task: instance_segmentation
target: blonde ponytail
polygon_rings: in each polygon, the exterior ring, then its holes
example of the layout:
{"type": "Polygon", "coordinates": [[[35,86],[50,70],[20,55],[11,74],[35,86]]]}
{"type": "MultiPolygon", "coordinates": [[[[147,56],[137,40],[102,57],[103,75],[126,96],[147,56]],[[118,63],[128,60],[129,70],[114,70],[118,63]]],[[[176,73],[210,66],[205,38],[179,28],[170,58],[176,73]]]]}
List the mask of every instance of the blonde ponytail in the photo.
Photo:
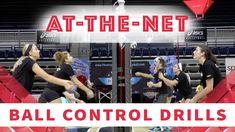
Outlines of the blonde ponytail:
{"type": "Polygon", "coordinates": [[[25,45],[22,50],[22,55],[15,63],[12,70],[10,71],[14,72],[16,68],[20,65],[21,65],[23,60],[29,56],[25,56],[24,57],[25,53],[30,45],[31,44],[25,44],[25,45]]]}

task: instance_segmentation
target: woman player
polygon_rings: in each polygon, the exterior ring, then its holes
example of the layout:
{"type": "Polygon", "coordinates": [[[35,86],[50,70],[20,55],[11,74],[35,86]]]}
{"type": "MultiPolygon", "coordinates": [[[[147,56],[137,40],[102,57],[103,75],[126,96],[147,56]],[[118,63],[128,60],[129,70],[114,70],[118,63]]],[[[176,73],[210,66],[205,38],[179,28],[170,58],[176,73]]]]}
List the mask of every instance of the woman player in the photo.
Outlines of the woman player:
{"type": "MultiPolygon", "coordinates": [[[[54,59],[60,64],[60,68],[59,70],[55,72],[54,76],[55,76],[62,79],[69,80],[70,80],[86,93],[88,98],[92,98],[94,97],[94,93],[88,88],[81,83],[81,82],[77,80],[76,76],[70,64],[72,63],[72,59],[73,59],[67,51],[61,52],[59,51],[54,54],[54,59]]],[[[62,96],[64,95],[70,99],[71,99],[77,102],[81,102],[82,101],[73,98],[72,99],[70,95],[63,87],[50,83],[49,83],[47,87],[44,90],[39,99],[39,102],[42,103],[50,102],[51,103],[61,103],[61,101],[60,97],[64,97],[62,96]]]]}
{"type": "MultiPolygon", "coordinates": [[[[89,89],[93,90],[92,85],[93,87],[93,83],[91,83],[91,82],[86,76],[82,74],[82,72],[80,68],[79,67],[76,71],[76,76],[78,80],[79,81],[84,85],[88,87],[89,89]]],[[[86,102],[95,102],[93,98],[93,100],[88,100],[87,95],[85,91],[79,88],[77,88],[77,91],[80,95],[79,99],[81,99],[86,102]]]]}
{"type": "Polygon", "coordinates": [[[170,80],[163,76],[163,74],[159,74],[159,78],[165,82],[166,84],[167,85],[172,88],[174,87],[175,89],[179,90],[180,96],[181,94],[183,99],[181,101],[182,103],[187,102],[191,99],[193,98],[194,94],[189,82],[189,80],[187,76],[183,71],[182,73],[182,64],[180,63],[173,65],[173,72],[174,72],[176,76],[175,75],[175,79],[171,80],[170,80]]]}
{"type": "Polygon", "coordinates": [[[156,103],[167,103],[167,98],[169,94],[170,91],[169,90],[170,88],[160,79],[158,75],[164,73],[165,62],[162,58],[158,58],[156,62],[156,66],[154,70],[154,75],[138,72],[135,73],[136,76],[141,76],[147,78],[153,78],[158,82],[156,83],[151,82],[153,81],[148,82],[147,85],[149,87],[153,87],[157,88],[158,94],[156,100],[155,104],[156,103]]]}
{"type": "Polygon", "coordinates": [[[211,52],[208,47],[204,45],[200,45],[199,47],[198,45],[193,53],[193,58],[197,60],[198,61],[200,65],[200,69],[202,73],[202,76],[201,83],[203,87],[190,101],[191,103],[195,103],[197,102],[212,91],[215,86],[222,80],[222,77],[219,69],[217,65],[217,61],[216,58],[211,52]]]}
{"type": "Polygon", "coordinates": [[[39,51],[35,44],[26,44],[23,49],[22,51],[22,55],[14,65],[12,71],[15,78],[30,94],[33,86],[33,85],[35,74],[39,76],[49,82],[54,84],[59,85],[63,87],[68,90],[71,90],[73,86],[71,81],[60,79],[46,73],[36,62],[36,60],[40,58],[39,51]]]}

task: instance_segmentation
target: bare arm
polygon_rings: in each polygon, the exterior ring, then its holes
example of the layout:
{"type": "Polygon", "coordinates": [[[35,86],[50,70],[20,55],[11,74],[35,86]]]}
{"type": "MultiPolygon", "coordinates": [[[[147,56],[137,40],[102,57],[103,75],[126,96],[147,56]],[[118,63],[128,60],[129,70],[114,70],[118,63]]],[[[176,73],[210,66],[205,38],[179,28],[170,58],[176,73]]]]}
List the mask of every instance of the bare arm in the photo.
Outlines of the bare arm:
{"type": "Polygon", "coordinates": [[[164,82],[167,86],[172,87],[176,86],[178,83],[178,81],[176,80],[170,80],[166,78],[164,76],[160,79],[163,81],[164,81],[164,82]]]}
{"type": "Polygon", "coordinates": [[[162,81],[161,81],[157,83],[152,84],[154,85],[152,86],[158,88],[162,87],[162,81]]]}
{"type": "Polygon", "coordinates": [[[32,71],[39,76],[44,79],[48,82],[61,86],[63,86],[68,90],[72,89],[72,85],[70,81],[57,78],[51,75],[46,72],[36,63],[34,65],[33,63],[32,71]]]}
{"type": "Polygon", "coordinates": [[[168,86],[172,88],[178,84],[178,81],[176,80],[170,80],[165,77],[164,77],[162,73],[158,73],[160,74],[158,75],[159,79],[160,79],[168,86]]]}
{"type": "Polygon", "coordinates": [[[78,99],[71,95],[69,95],[71,94],[67,92],[69,91],[64,91],[63,93],[67,99],[71,102],[74,101],[78,103],[84,103],[84,101],[78,99]]]}
{"type": "Polygon", "coordinates": [[[192,98],[190,102],[192,103],[196,103],[197,101],[205,96],[210,93],[213,89],[213,78],[211,79],[206,80],[206,87],[199,92],[192,98]]]}
{"type": "Polygon", "coordinates": [[[149,79],[155,78],[150,74],[148,74],[140,72],[136,72],[135,74],[136,76],[140,76],[146,78],[151,78],[149,79]]]}
{"type": "Polygon", "coordinates": [[[87,82],[88,88],[92,89],[94,88],[92,88],[94,84],[88,79],[87,82]]]}
{"type": "Polygon", "coordinates": [[[148,88],[149,87],[153,87],[158,88],[162,87],[162,81],[158,82],[159,83],[154,83],[150,81],[150,82],[147,83],[148,88]]]}
{"type": "Polygon", "coordinates": [[[76,77],[77,76],[72,76],[71,79],[72,82],[75,83],[78,87],[79,88],[85,92],[86,92],[88,98],[93,98],[94,97],[94,93],[87,87],[80,82],[76,77]]]}

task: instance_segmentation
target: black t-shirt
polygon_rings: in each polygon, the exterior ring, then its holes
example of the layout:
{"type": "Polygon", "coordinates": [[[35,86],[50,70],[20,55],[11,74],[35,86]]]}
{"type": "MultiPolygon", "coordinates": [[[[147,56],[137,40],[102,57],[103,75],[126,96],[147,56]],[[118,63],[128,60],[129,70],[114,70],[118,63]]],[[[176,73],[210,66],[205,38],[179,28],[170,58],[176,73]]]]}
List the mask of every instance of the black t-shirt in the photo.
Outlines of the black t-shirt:
{"type": "Polygon", "coordinates": [[[160,72],[161,73],[164,75],[164,69],[161,69],[157,71],[158,72],[154,74],[154,79],[155,77],[156,82],[160,82],[161,80],[162,84],[162,87],[161,88],[157,88],[158,93],[161,94],[167,94],[168,92],[168,88],[169,88],[164,82],[163,80],[162,82],[161,78],[160,80],[158,76],[160,72]]]}
{"type": "Polygon", "coordinates": [[[202,74],[202,75],[201,83],[205,89],[206,85],[206,80],[214,78],[212,79],[214,79],[213,86],[214,88],[222,79],[222,77],[219,69],[216,65],[215,63],[210,60],[206,59],[208,60],[205,60],[204,64],[200,66],[202,74]]]}
{"type": "Polygon", "coordinates": [[[14,78],[24,87],[27,91],[31,93],[32,87],[33,87],[34,77],[35,73],[32,70],[33,65],[36,63],[36,62],[29,57],[27,57],[22,61],[18,63],[21,64],[17,66],[13,73],[14,78]]]}
{"type": "MultiPolygon", "coordinates": [[[[54,73],[54,76],[61,79],[67,80],[71,80],[71,79],[70,77],[75,75],[72,68],[69,64],[62,64],[60,67],[60,69],[54,73]]],[[[50,83],[48,83],[47,88],[49,88],[55,91],[61,95],[62,97],[62,94],[65,90],[66,89],[62,86],[57,85],[50,83]]]]}
{"type": "Polygon", "coordinates": [[[193,92],[188,80],[188,79],[185,73],[181,72],[180,73],[179,75],[175,76],[175,80],[179,81],[178,82],[178,83],[174,88],[178,90],[179,90],[179,92],[183,97],[184,99],[191,98],[188,96],[191,96],[192,92],[193,92]]]}

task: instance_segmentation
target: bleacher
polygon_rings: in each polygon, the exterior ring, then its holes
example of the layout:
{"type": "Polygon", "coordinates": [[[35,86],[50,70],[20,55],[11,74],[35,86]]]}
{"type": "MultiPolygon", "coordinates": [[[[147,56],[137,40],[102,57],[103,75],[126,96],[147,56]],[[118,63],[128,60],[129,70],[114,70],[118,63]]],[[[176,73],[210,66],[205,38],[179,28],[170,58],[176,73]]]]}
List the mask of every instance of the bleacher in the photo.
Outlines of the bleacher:
{"type": "MultiPolygon", "coordinates": [[[[182,45],[178,48],[173,44],[166,43],[166,44],[162,43],[160,44],[138,44],[138,45],[135,49],[131,49],[131,59],[134,60],[150,60],[156,58],[157,56],[161,56],[176,55],[178,53],[179,57],[179,61],[184,64],[186,64],[186,67],[185,72],[188,73],[191,78],[191,86],[195,89],[196,87],[200,82],[201,75],[199,71],[199,66],[197,61],[192,59],[192,55],[195,48],[196,47],[190,47],[182,46],[182,45]],[[167,47],[163,47],[163,45],[167,45],[167,47]],[[171,45],[173,46],[168,46],[171,45]]],[[[235,45],[231,45],[227,45],[223,46],[219,45],[216,47],[212,46],[214,45],[209,46],[211,51],[217,56],[219,64],[218,66],[219,66],[222,76],[225,77],[226,73],[225,64],[225,57],[229,56],[230,57],[235,57],[235,45]]],[[[91,53],[92,53],[90,57],[91,60],[102,60],[111,59],[110,52],[112,52],[111,48],[111,44],[92,44],[91,47],[91,53]],[[105,53],[100,53],[103,52],[105,53]]]]}
{"type": "MultiPolygon", "coordinates": [[[[198,63],[196,61],[192,60],[192,56],[193,48],[189,47],[182,47],[184,48],[180,48],[180,62],[186,64],[186,68],[185,70],[187,74],[188,72],[190,76],[192,81],[191,82],[192,87],[196,87],[199,84],[201,75],[200,76],[198,63]]],[[[153,59],[158,56],[165,55],[174,55],[169,52],[175,53],[176,52],[176,48],[172,48],[156,47],[152,46],[146,47],[148,45],[145,45],[145,51],[142,46],[141,48],[137,47],[136,49],[132,49],[132,59],[153,59]]],[[[53,53],[56,49],[48,49],[46,50],[41,50],[41,53],[42,57],[38,62],[39,64],[44,70],[50,74],[53,74],[56,69],[59,65],[53,61],[52,58],[53,53]]],[[[218,57],[220,70],[224,78],[225,74],[225,61],[224,57],[227,56],[234,56],[235,48],[233,47],[214,47],[213,46],[212,51],[218,57]]],[[[103,45],[104,47],[100,46],[95,48],[90,51],[94,54],[92,54],[91,59],[100,59],[98,60],[107,59],[111,59],[112,56],[110,55],[112,51],[109,47],[109,45],[103,45]]],[[[3,54],[0,58],[1,60],[5,60],[0,64],[6,69],[9,71],[12,69],[14,62],[15,64],[15,58],[13,57],[9,57],[8,59],[9,54],[8,56],[9,51],[13,51],[15,50],[11,50],[2,48],[0,50],[3,54]]],[[[33,91],[33,93],[38,94],[42,92],[44,88],[47,83],[42,79],[40,77],[36,76],[33,91]]],[[[14,52],[13,55],[14,57],[19,52],[14,52]]]]}
{"type": "MultiPolygon", "coordinates": [[[[10,59],[15,60],[15,58],[18,58],[22,56],[22,51],[23,45],[0,45],[0,60],[8,60],[10,59]]],[[[60,44],[58,45],[52,44],[48,45],[37,45],[40,51],[40,54],[41,58],[46,59],[50,59],[52,58],[54,53],[57,51],[66,51],[70,52],[70,45],[66,44],[60,44]]]]}
{"type": "MultiPolygon", "coordinates": [[[[179,57],[182,58],[192,57],[193,52],[195,48],[196,47],[183,47],[175,48],[177,47],[172,44],[172,47],[161,47],[157,45],[159,44],[138,44],[137,48],[131,50],[131,55],[132,59],[136,59],[134,58],[140,59],[147,58],[145,59],[150,59],[154,58],[158,56],[161,56],[176,55],[178,51],[179,54],[179,57]]],[[[91,46],[91,54],[90,58],[91,60],[102,59],[111,59],[112,49],[111,51],[110,45],[112,44],[99,44],[91,46]]],[[[235,57],[235,44],[232,44],[228,46],[219,45],[216,47],[209,47],[213,54],[214,54],[219,58],[227,56],[235,57]]]]}

